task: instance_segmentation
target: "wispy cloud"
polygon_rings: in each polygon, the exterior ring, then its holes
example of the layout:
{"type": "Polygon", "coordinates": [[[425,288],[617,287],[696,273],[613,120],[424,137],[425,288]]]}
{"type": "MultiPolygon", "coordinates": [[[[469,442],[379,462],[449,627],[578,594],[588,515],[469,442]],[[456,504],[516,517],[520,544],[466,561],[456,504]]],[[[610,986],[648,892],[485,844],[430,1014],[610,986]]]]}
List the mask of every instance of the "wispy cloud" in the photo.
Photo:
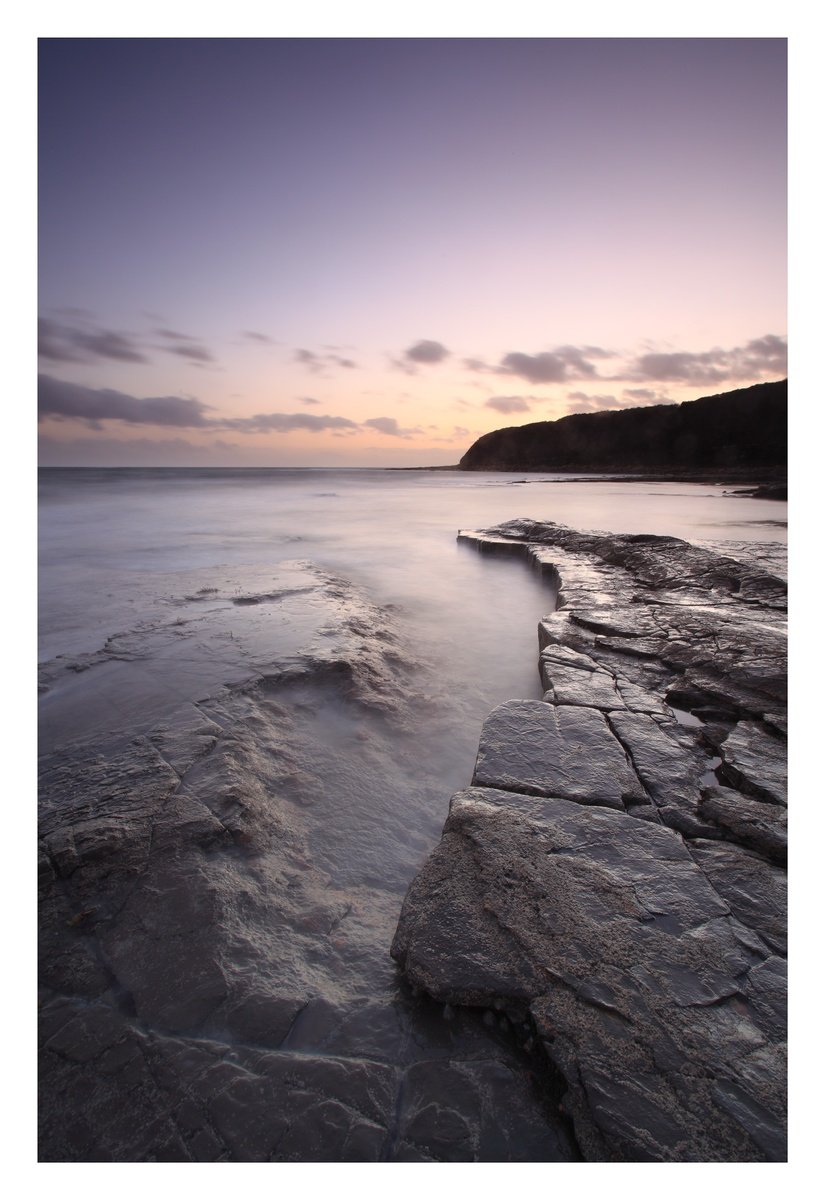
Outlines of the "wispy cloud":
{"type": "Polygon", "coordinates": [[[357,364],[354,360],[334,352],[318,353],[307,349],[299,348],[294,351],[294,360],[304,366],[313,374],[325,374],[330,367],[336,367],[346,369],[355,369],[357,364]]]}
{"type": "Polygon", "coordinates": [[[512,395],[514,396],[494,396],[489,398],[484,402],[484,406],[505,414],[530,411],[530,405],[524,397],[512,395]]]}
{"type": "Polygon", "coordinates": [[[351,433],[361,428],[357,423],[345,417],[305,413],[264,413],[242,418],[207,417],[210,407],[197,399],[171,396],[139,398],[109,389],[95,389],[56,379],[42,374],[39,378],[39,412],[41,418],[81,421],[92,429],[102,429],[104,421],[116,421],[134,425],[165,426],[202,430],[247,433],[291,432],[297,430],[316,432],[331,430],[351,433]]]}
{"type": "Polygon", "coordinates": [[[257,331],[245,330],[240,334],[245,340],[256,344],[265,345],[276,345],[275,341],[267,335],[257,331]]]}
{"type": "Polygon", "coordinates": [[[59,380],[44,374],[39,376],[39,416],[86,421],[92,428],[101,428],[101,421],[114,420],[128,423],[187,428],[202,428],[211,424],[205,415],[210,407],[197,399],[172,396],[138,398],[110,389],[95,389],[59,380]]]}
{"type": "Polygon", "coordinates": [[[213,427],[244,433],[291,432],[297,430],[320,432],[327,430],[349,431],[354,432],[359,428],[358,424],[344,417],[303,413],[265,413],[246,418],[230,418],[213,421],[213,427]]]}
{"type": "Polygon", "coordinates": [[[717,347],[705,352],[678,351],[674,352],[650,352],[639,356],[631,363],[627,378],[665,382],[687,383],[699,386],[714,385],[729,381],[737,382],[767,376],[775,377],[787,374],[787,344],[785,339],[774,335],[765,335],[742,346],[726,349],[717,347]]]}
{"type": "Polygon", "coordinates": [[[145,363],[149,361],[133,335],[98,327],[85,320],[81,323],[69,324],[48,318],[40,318],[38,354],[41,358],[55,362],[80,362],[87,363],[101,360],[131,363],[145,363]]]}
{"type": "Polygon", "coordinates": [[[205,366],[215,362],[214,356],[201,340],[168,328],[157,328],[151,336],[108,329],[97,324],[93,317],[80,310],[62,310],[71,319],[57,320],[45,316],[39,320],[39,356],[46,361],[68,363],[92,363],[104,361],[115,361],[121,363],[144,364],[151,362],[151,350],[174,354],[197,366],[205,366]],[[162,339],[159,344],[151,338],[162,339]]]}
{"type": "Polygon", "coordinates": [[[373,429],[388,436],[408,439],[421,434],[421,429],[417,427],[411,428],[401,428],[395,418],[387,417],[377,417],[365,420],[362,425],[366,428],[373,429]]]}
{"type": "Polygon", "coordinates": [[[156,334],[163,339],[164,343],[163,349],[184,359],[194,365],[203,366],[214,362],[214,356],[202,342],[189,335],[167,328],[156,329],[156,334]]]}

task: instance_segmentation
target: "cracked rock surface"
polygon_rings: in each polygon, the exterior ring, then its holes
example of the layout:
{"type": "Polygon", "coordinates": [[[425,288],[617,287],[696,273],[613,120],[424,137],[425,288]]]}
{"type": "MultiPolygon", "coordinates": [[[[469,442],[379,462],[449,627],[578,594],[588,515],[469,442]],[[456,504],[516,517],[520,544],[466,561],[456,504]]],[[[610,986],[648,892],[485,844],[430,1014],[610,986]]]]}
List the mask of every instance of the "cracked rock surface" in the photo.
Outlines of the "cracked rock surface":
{"type": "Polygon", "coordinates": [[[584,534],[556,525],[520,520],[459,537],[484,551],[522,556],[550,581],[557,607],[538,627],[543,701],[509,701],[492,712],[482,732],[472,788],[454,795],[441,841],[408,890],[391,951],[412,984],[449,1004],[495,1008],[532,1027],[537,1044],[567,1083],[564,1101],[585,1158],[597,1161],[783,1161],[785,1157],[786,914],[785,583],[760,567],[669,537],[584,534]]]}

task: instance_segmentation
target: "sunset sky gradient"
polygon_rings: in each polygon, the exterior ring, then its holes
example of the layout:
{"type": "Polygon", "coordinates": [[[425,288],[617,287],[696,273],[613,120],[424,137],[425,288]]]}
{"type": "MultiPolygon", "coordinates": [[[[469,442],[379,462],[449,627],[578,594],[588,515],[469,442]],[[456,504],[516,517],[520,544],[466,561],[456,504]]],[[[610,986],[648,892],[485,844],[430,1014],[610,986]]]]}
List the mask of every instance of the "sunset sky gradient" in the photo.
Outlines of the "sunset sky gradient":
{"type": "Polygon", "coordinates": [[[414,465],[455,463],[475,438],[491,429],[578,412],[684,400],[786,375],[786,42],[782,39],[217,39],[47,39],[40,42],[40,432],[43,465],[414,465]]]}

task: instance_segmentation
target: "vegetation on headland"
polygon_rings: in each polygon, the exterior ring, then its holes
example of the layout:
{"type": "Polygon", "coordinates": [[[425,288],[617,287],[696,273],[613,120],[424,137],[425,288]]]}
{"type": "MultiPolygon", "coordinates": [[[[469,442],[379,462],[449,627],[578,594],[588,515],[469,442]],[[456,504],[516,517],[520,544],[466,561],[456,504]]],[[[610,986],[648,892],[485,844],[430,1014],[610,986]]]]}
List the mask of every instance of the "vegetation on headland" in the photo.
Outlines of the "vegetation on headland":
{"type": "Polygon", "coordinates": [[[754,386],[679,404],[582,414],[493,431],[479,438],[459,461],[461,470],[496,471],[561,471],[660,474],[668,478],[724,475],[729,480],[756,477],[777,480],[785,477],[787,465],[787,379],[754,386]]]}

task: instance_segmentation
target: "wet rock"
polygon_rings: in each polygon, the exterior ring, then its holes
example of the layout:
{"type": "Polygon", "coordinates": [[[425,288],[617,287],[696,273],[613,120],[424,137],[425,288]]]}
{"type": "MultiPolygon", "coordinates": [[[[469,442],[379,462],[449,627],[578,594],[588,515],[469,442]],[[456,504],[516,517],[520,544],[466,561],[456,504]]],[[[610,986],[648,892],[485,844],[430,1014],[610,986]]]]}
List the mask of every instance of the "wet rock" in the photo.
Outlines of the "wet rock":
{"type": "Polygon", "coordinates": [[[606,711],[624,708],[624,701],[613,676],[604,669],[583,669],[560,662],[552,653],[545,652],[540,658],[539,667],[542,683],[546,691],[544,699],[551,703],[596,708],[606,711]]]}
{"type": "Polygon", "coordinates": [[[409,779],[420,760],[420,744],[406,735],[412,665],[391,612],[372,607],[354,588],[304,564],[278,569],[297,586],[268,596],[265,585],[253,591],[258,603],[237,605],[225,586],[164,601],[159,619],[126,632],[71,674],[54,664],[52,688],[42,744],[40,855],[40,1158],[44,1161],[457,1161],[463,1159],[576,1159],[579,1154],[525,1071],[520,1074],[521,1050],[513,1031],[496,1028],[489,1037],[480,1015],[453,1009],[450,1021],[400,986],[386,953],[400,902],[398,857],[417,862],[427,845],[394,795],[380,814],[361,794],[379,795],[376,779],[409,779]],[[442,1103],[437,1070],[419,1078],[409,1140],[400,1129],[406,1075],[418,1062],[437,1060],[446,1074],[465,1072],[467,1087],[451,1108],[455,1140],[428,1129],[428,1114],[442,1103]],[[274,661],[270,622],[288,616],[294,642],[274,661]],[[517,1117],[504,1129],[495,1112],[495,1080],[517,1117]],[[169,604],[185,614],[196,603],[196,619],[167,620],[169,604]],[[358,744],[359,755],[338,753],[344,741],[358,744]],[[317,772],[337,785],[321,788],[317,772]]]}
{"type": "Polygon", "coordinates": [[[740,722],[722,744],[720,751],[724,765],[721,771],[727,779],[737,784],[741,790],[760,799],[787,807],[787,755],[785,743],[767,730],[764,725],[753,722],[740,722]]]}
{"type": "Polygon", "coordinates": [[[697,864],[742,923],[757,933],[774,953],[785,956],[787,952],[787,877],[785,871],[742,847],[714,841],[710,842],[699,839],[689,843],[690,853],[697,864]]]}
{"type": "Polygon", "coordinates": [[[597,709],[514,700],[501,705],[488,717],[483,726],[473,780],[476,785],[546,796],[560,796],[583,803],[622,808],[625,800],[638,802],[646,799],[636,777],[629,768],[623,751],[611,733],[603,715],[597,709]]]}
{"type": "Polygon", "coordinates": [[[735,791],[719,787],[703,790],[699,811],[703,819],[716,825],[728,839],[758,852],[783,866],[787,861],[787,811],[777,805],[769,804],[743,796],[735,791]]]}
{"type": "Polygon", "coordinates": [[[442,1003],[479,1006],[532,1022],[535,1042],[568,1083],[564,1102],[585,1159],[619,1161],[778,1161],[785,1158],[785,974],[785,583],[743,554],[742,561],[671,538],[587,534],[522,518],[490,530],[458,535],[480,548],[558,564],[552,612],[539,623],[540,673],[546,689],[543,702],[510,701],[493,712],[483,728],[473,788],[454,796],[442,839],[408,890],[391,951],[412,983],[442,1003]]]}
{"type": "Polygon", "coordinates": [[[689,836],[714,836],[717,832],[715,827],[702,820],[698,813],[701,778],[708,768],[708,757],[688,738],[684,736],[675,721],[656,720],[648,714],[615,712],[610,715],[609,724],[628,754],[636,772],[656,807],[663,822],[689,836]]]}
{"type": "Polygon", "coordinates": [[[515,1010],[529,1011],[545,1050],[567,1079],[578,1140],[587,1157],[636,1161],[762,1160],[782,1141],[782,1109],[770,1096],[770,1071],[765,1065],[745,1084],[737,1068],[742,1055],[772,1044],[773,1009],[769,1019],[742,995],[743,980],[771,954],[736,918],[672,831],[601,808],[587,808],[559,799],[541,799],[528,817],[529,799],[499,793],[490,804],[487,789],[475,788],[454,797],[443,839],[407,893],[392,951],[411,981],[441,1000],[478,1005],[508,1002],[515,1010]],[[717,1102],[715,1089],[741,1089],[740,1106],[717,1102]],[[759,1128],[747,1114],[759,1110],[759,1128]]]}

